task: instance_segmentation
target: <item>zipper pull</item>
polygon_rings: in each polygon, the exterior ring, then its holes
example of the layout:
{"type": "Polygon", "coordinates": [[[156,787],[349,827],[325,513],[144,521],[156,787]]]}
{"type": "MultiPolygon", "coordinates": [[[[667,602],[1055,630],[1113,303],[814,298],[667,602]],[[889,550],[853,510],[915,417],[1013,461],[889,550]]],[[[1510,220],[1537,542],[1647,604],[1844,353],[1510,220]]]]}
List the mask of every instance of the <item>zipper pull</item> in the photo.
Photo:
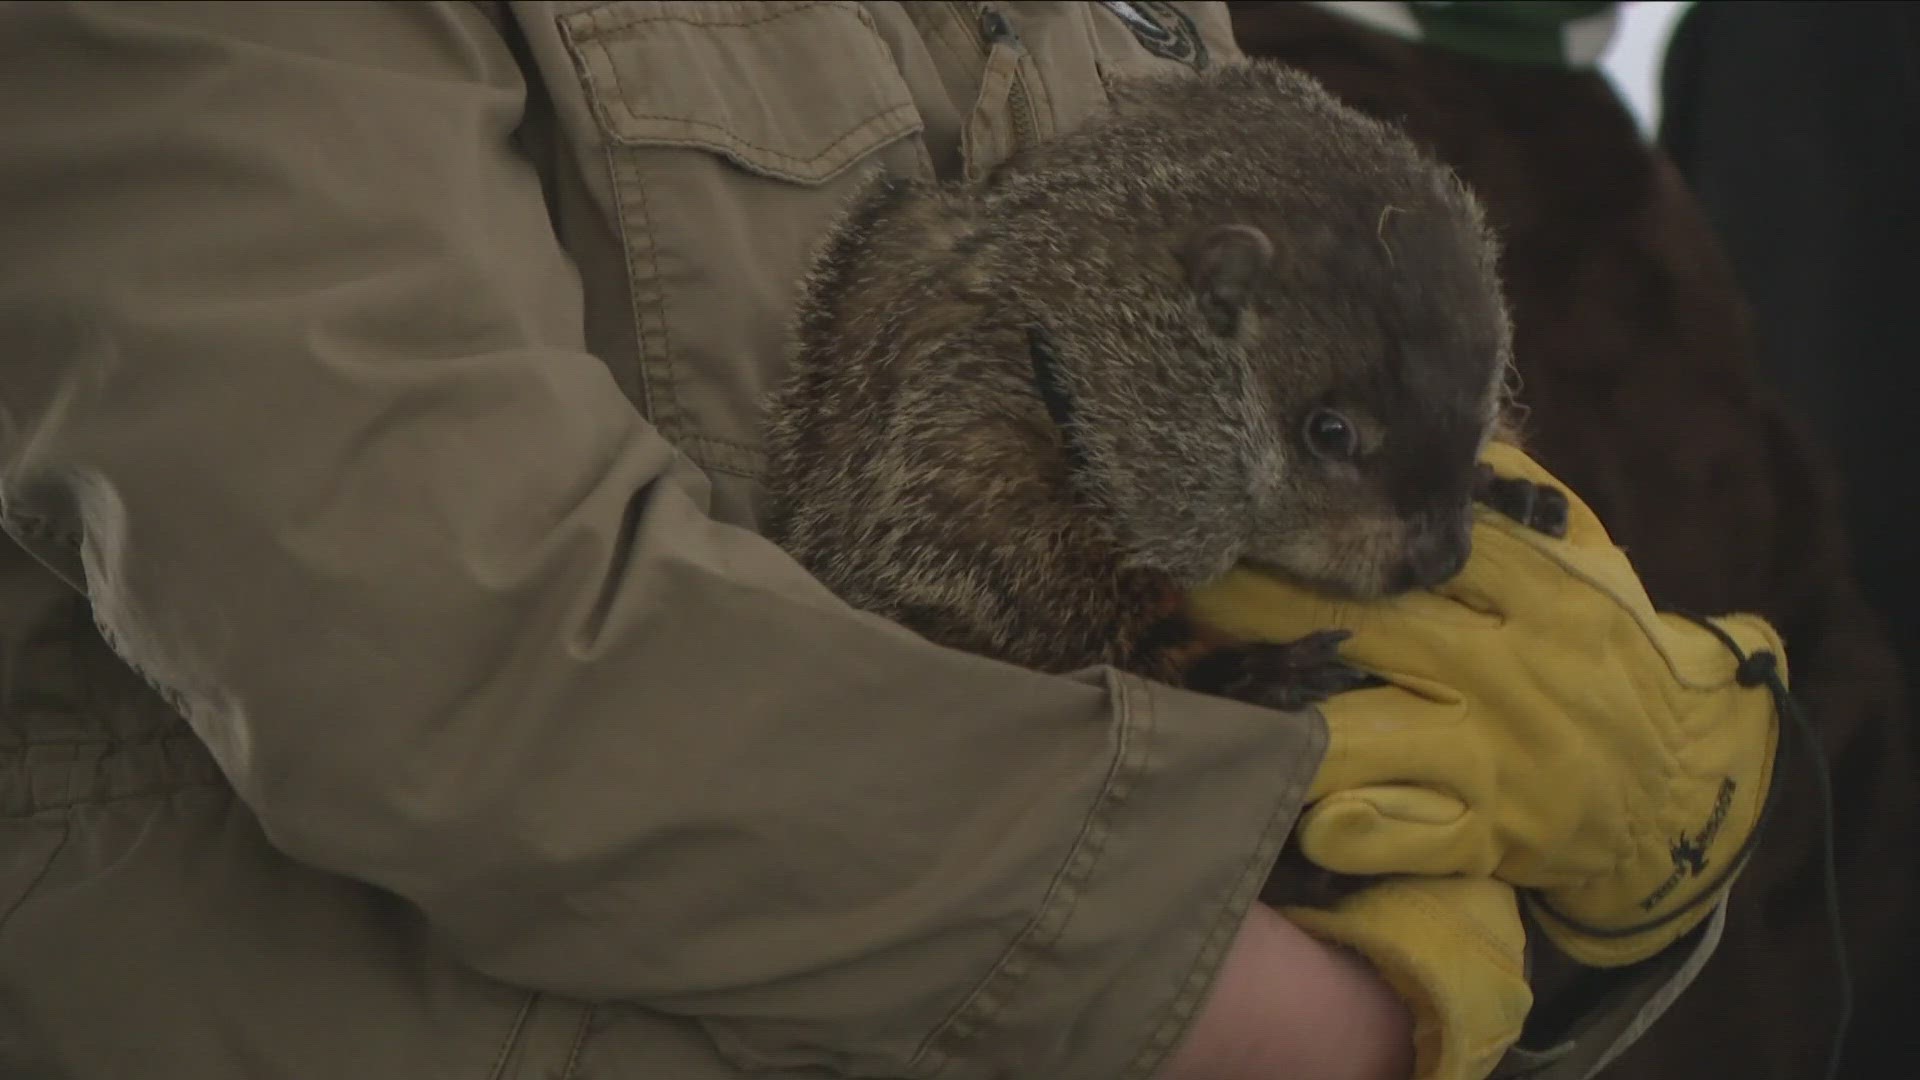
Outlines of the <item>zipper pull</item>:
{"type": "Polygon", "coordinates": [[[979,20],[981,33],[989,44],[1003,44],[1012,49],[1018,50],[1024,47],[1017,32],[1005,15],[992,5],[983,6],[979,20]]]}

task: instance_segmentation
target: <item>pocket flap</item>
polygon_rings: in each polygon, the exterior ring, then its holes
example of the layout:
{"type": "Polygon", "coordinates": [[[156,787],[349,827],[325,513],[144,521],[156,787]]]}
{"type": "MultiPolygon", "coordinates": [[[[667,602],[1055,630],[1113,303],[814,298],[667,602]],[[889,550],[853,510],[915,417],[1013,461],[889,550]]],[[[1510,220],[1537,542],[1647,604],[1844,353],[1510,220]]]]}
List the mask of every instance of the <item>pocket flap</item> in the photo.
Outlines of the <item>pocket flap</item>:
{"type": "Polygon", "coordinates": [[[887,143],[922,130],[909,89],[883,39],[859,3],[829,2],[775,3],[617,2],[563,16],[561,23],[602,129],[616,144],[685,146],[713,151],[754,172],[803,184],[823,183],[887,143]]]}

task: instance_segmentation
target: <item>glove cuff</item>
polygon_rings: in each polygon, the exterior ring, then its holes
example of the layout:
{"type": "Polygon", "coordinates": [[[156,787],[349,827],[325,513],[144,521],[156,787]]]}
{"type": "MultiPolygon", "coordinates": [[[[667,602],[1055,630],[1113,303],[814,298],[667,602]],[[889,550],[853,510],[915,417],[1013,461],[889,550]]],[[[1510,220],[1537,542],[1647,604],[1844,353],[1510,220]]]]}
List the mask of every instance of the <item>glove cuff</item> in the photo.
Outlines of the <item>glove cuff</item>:
{"type": "Polygon", "coordinates": [[[1483,878],[1393,878],[1346,898],[1332,909],[1284,908],[1285,918],[1319,938],[1350,948],[1364,956],[1408,1007],[1414,1016],[1415,1080],[1480,1080],[1490,1074],[1519,1036],[1533,998],[1525,976],[1525,935],[1513,889],[1503,883],[1483,878]]]}

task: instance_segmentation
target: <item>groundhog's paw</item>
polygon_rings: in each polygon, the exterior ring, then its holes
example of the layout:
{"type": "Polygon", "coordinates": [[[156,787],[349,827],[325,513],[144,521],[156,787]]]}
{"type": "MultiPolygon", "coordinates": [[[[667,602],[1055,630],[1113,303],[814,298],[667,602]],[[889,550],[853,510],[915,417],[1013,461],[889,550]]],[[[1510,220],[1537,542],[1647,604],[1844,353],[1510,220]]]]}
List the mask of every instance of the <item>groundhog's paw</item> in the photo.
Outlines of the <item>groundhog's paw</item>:
{"type": "Polygon", "coordinates": [[[1346,663],[1339,655],[1339,646],[1351,634],[1347,631],[1319,631],[1288,643],[1249,643],[1222,647],[1206,653],[1189,670],[1185,681],[1188,688],[1270,708],[1294,711],[1345,691],[1379,684],[1379,679],[1346,663]]]}

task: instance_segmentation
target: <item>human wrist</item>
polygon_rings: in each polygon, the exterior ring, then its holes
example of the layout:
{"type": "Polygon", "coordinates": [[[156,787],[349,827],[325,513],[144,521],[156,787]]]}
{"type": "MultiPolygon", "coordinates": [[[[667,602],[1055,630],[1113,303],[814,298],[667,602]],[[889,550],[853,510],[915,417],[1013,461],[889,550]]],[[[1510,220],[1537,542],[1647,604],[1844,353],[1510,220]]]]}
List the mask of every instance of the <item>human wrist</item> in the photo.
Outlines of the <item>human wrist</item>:
{"type": "Polygon", "coordinates": [[[1412,1074],[1412,1013],[1370,966],[1356,955],[1317,940],[1263,904],[1254,904],[1243,923],[1199,1016],[1161,1074],[1163,1080],[1235,1080],[1286,1076],[1309,1080],[1402,1080],[1412,1074]]]}

